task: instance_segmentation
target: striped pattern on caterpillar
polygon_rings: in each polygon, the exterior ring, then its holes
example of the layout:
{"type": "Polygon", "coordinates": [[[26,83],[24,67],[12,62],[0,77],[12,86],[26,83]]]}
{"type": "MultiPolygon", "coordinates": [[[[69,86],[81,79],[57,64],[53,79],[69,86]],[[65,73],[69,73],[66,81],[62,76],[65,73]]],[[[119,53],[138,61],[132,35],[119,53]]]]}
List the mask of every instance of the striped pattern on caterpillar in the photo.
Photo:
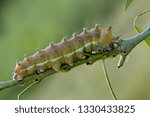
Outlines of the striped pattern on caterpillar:
{"type": "Polygon", "coordinates": [[[63,41],[56,44],[52,44],[52,42],[47,48],[43,49],[38,49],[36,53],[34,55],[25,57],[24,60],[19,62],[17,60],[16,66],[14,72],[13,79],[18,81],[22,80],[26,77],[30,75],[37,74],[44,72],[49,69],[53,69],[56,71],[60,71],[61,65],[63,64],[67,64],[71,66],[73,66],[74,61],[77,60],[83,59],[86,57],[84,53],[99,53],[101,54],[107,51],[111,51],[114,47],[120,45],[119,37],[116,37],[112,35],[112,27],[110,26],[106,29],[100,29],[98,24],[96,24],[94,28],[88,31],[84,28],[82,33],[78,35],[75,32],[73,35],[69,40],[66,40],[66,38],[64,38],[61,40],[63,41]]]}

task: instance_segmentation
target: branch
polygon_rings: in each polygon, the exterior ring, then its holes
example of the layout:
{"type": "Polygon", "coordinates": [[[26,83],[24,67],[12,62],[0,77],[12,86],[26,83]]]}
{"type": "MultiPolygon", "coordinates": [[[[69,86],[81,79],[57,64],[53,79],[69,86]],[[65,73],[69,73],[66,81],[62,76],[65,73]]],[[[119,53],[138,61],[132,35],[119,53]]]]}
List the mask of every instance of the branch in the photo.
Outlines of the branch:
{"type": "Polygon", "coordinates": [[[134,37],[131,38],[127,40],[122,40],[121,51],[120,55],[121,53],[120,59],[118,63],[118,68],[122,67],[125,61],[126,57],[131,51],[133,48],[134,48],[141,42],[145,39],[150,36],[150,27],[149,27],[142,32],[134,37]]]}
{"type": "MultiPolygon", "coordinates": [[[[109,58],[111,57],[115,57],[120,54],[120,59],[118,63],[118,68],[122,67],[124,63],[126,57],[131,51],[134,47],[135,47],[142,41],[146,38],[150,36],[150,27],[149,27],[146,29],[141,33],[136,36],[131,38],[127,40],[121,40],[121,45],[116,47],[117,48],[115,48],[108,52],[106,52],[103,54],[90,54],[89,57],[82,60],[75,61],[73,66],[66,65],[62,65],[61,70],[59,71],[64,72],[66,72],[72,69],[73,68],[78,66],[82,64],[88,63],[92,64],[98,60],[103,59],[109,58]]],[[[37,74],[30,76],[27,77],[23,80],[19,82],[15,80],[6,81],[4,82],[0,82],[0,91],[7,88],[22,84],[29,82],[32,82],[38,79],[39,80],[41,80],[57,72],[52,69],[50,69],[45,72],[38,75],[37,74]]]]}

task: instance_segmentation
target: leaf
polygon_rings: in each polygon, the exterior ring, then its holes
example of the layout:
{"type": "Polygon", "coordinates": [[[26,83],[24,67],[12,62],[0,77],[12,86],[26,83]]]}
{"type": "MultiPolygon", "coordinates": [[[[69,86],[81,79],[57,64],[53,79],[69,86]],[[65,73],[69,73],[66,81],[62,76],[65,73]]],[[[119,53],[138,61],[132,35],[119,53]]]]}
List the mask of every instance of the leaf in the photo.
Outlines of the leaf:
{"type": "Polygon", "coordinates": [[[126,11],[129,6],[133,1],[134,0],[127,0],[125,6],[124,10],[126,11]]]}
{"type": "Polygon", "coordinates": [[[148,45],[150,48],[150,37],[149,37],[145,39],[145,41],[148,45]]]}
{"type": "Polygon", "coordinates": [[[137,33],[141,33],[142,31],[142,29],[138,28],[140,27],[134,26],[135,30],[137,33]]]}
{"type": "MultiPolygon", "coordinates": [[[[136,16],[134,20],[134,28],[137,33],[141,33],[143,30],[136,25],[136,22],[139,17],[150,11],[150,9],[149,9],[145,11],[136,16]]],[[[145,39],[145,41],[150,48],[150,37],[149,37],[145,39]]]]}

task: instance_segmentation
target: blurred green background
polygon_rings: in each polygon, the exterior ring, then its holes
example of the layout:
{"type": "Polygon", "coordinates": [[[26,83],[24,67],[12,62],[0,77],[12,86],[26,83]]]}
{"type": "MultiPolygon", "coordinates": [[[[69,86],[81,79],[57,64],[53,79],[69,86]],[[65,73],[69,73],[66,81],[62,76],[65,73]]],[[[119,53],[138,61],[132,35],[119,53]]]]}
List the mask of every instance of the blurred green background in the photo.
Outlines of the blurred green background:
{"type": "MultiPolygon", "coordinates": [[[[113,27],[113,31],[115,36],[121,35],[123,39],[125,39],[136,35],[133,28],[133,20],[136,15],[150,7],[150,0],[135,0],[131,5],[126,12],[123,11],[124,5],[126,0],[1,0],[0,3],[0,73],[0,82],[12,79],[12,74],[11,70],[15,67],[15,63],[16,59],[22,60],[24,54],[30,55],[36,52],[36,48],[44,48],[48,46],[50,42],[59,42],[65,33],[70,38],[73,32],[81,33],[83,27],[92,28],[96,23],[100,23],[100,27],[106,28],[110,23],[113,27]]],[[[101,64],[101,61],[97,61],[96,63],[91,66],[83,65],[77,67],[66,73],[59,73],[52,75],[45,79],[39,84],[33,87],[26,92],[22,97],[22,99],[97,99],[113,99],[108,89],[103,72],[101,64]]],[[[107,59],[106,62],[112,85],[118,98],[121,99],[150,99],[150,48],[142,41],[130,54],[129,60],[124,64],[123,68],[119,69],[117,68],[117,64],[119,56],[113,59],[107,59]]],[[[2,91],[0,93],[0,99],[16,99],[17,96],[25,87],[16,86],[2,91]]],[[[146,14],[139,19],[137,23],[144,29],[149,25],[150,14],[146,14]]]]}

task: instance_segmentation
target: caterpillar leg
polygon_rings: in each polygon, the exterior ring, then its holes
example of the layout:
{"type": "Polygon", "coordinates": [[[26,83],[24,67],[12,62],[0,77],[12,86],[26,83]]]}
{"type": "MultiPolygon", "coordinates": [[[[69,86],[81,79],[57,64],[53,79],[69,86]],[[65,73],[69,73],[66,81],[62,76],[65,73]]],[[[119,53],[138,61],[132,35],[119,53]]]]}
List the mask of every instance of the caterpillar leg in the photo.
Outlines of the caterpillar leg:
{"type": "Polygon", "coordinates": [[[89,54],[88,62],[87,60],[86,64],[88,65],[92,65],[95,61],[93,61],[93,60],[90,56],[95,54],[97,53],[91,53],[93,54],[89,54]]]}
{"type": "Polygon", "coordinates": [[[94,63],[86,62],[86,65],[92,65],[94,63]]]}
{"type": "Polygon", "coordinates": [[[44,79],[39,78],[41,79],[37,78],[36,77],[35,82],[41,83],[40,82],[44,79]]]}
{"type": "Polygon", "coordinates": [[[89,57],[88,62],[86,62],[86,65],[92,65],[94,63],[89,57]]]}
{"type": "Polygon", "coordinates": [[[26,84],[22,81],[24,80],[18,80],[18,85],[20,86],[24,86],[26,84]]]}
{"type": "MultiPolygon", "coordinates": [[[[92,54],[88,52],[84,52],[84,56],[85,54],[86,58],[89,58],[91,55],[92,54]]],[[[86,65],[92,65],[94,63],[86,62],[86,65]]]]}
{"type": "Polygon", "coordinates": [[[90,57],[91,55],[91,53],[87,52],[82,53],[87,57],[90,57]]]}
{"type": "Polygon", "coordinates": [[[67,72],[71,70],[71,69],[70,65],[66,64],[62,66],[60,70],[62,72],[67,72]]]}

